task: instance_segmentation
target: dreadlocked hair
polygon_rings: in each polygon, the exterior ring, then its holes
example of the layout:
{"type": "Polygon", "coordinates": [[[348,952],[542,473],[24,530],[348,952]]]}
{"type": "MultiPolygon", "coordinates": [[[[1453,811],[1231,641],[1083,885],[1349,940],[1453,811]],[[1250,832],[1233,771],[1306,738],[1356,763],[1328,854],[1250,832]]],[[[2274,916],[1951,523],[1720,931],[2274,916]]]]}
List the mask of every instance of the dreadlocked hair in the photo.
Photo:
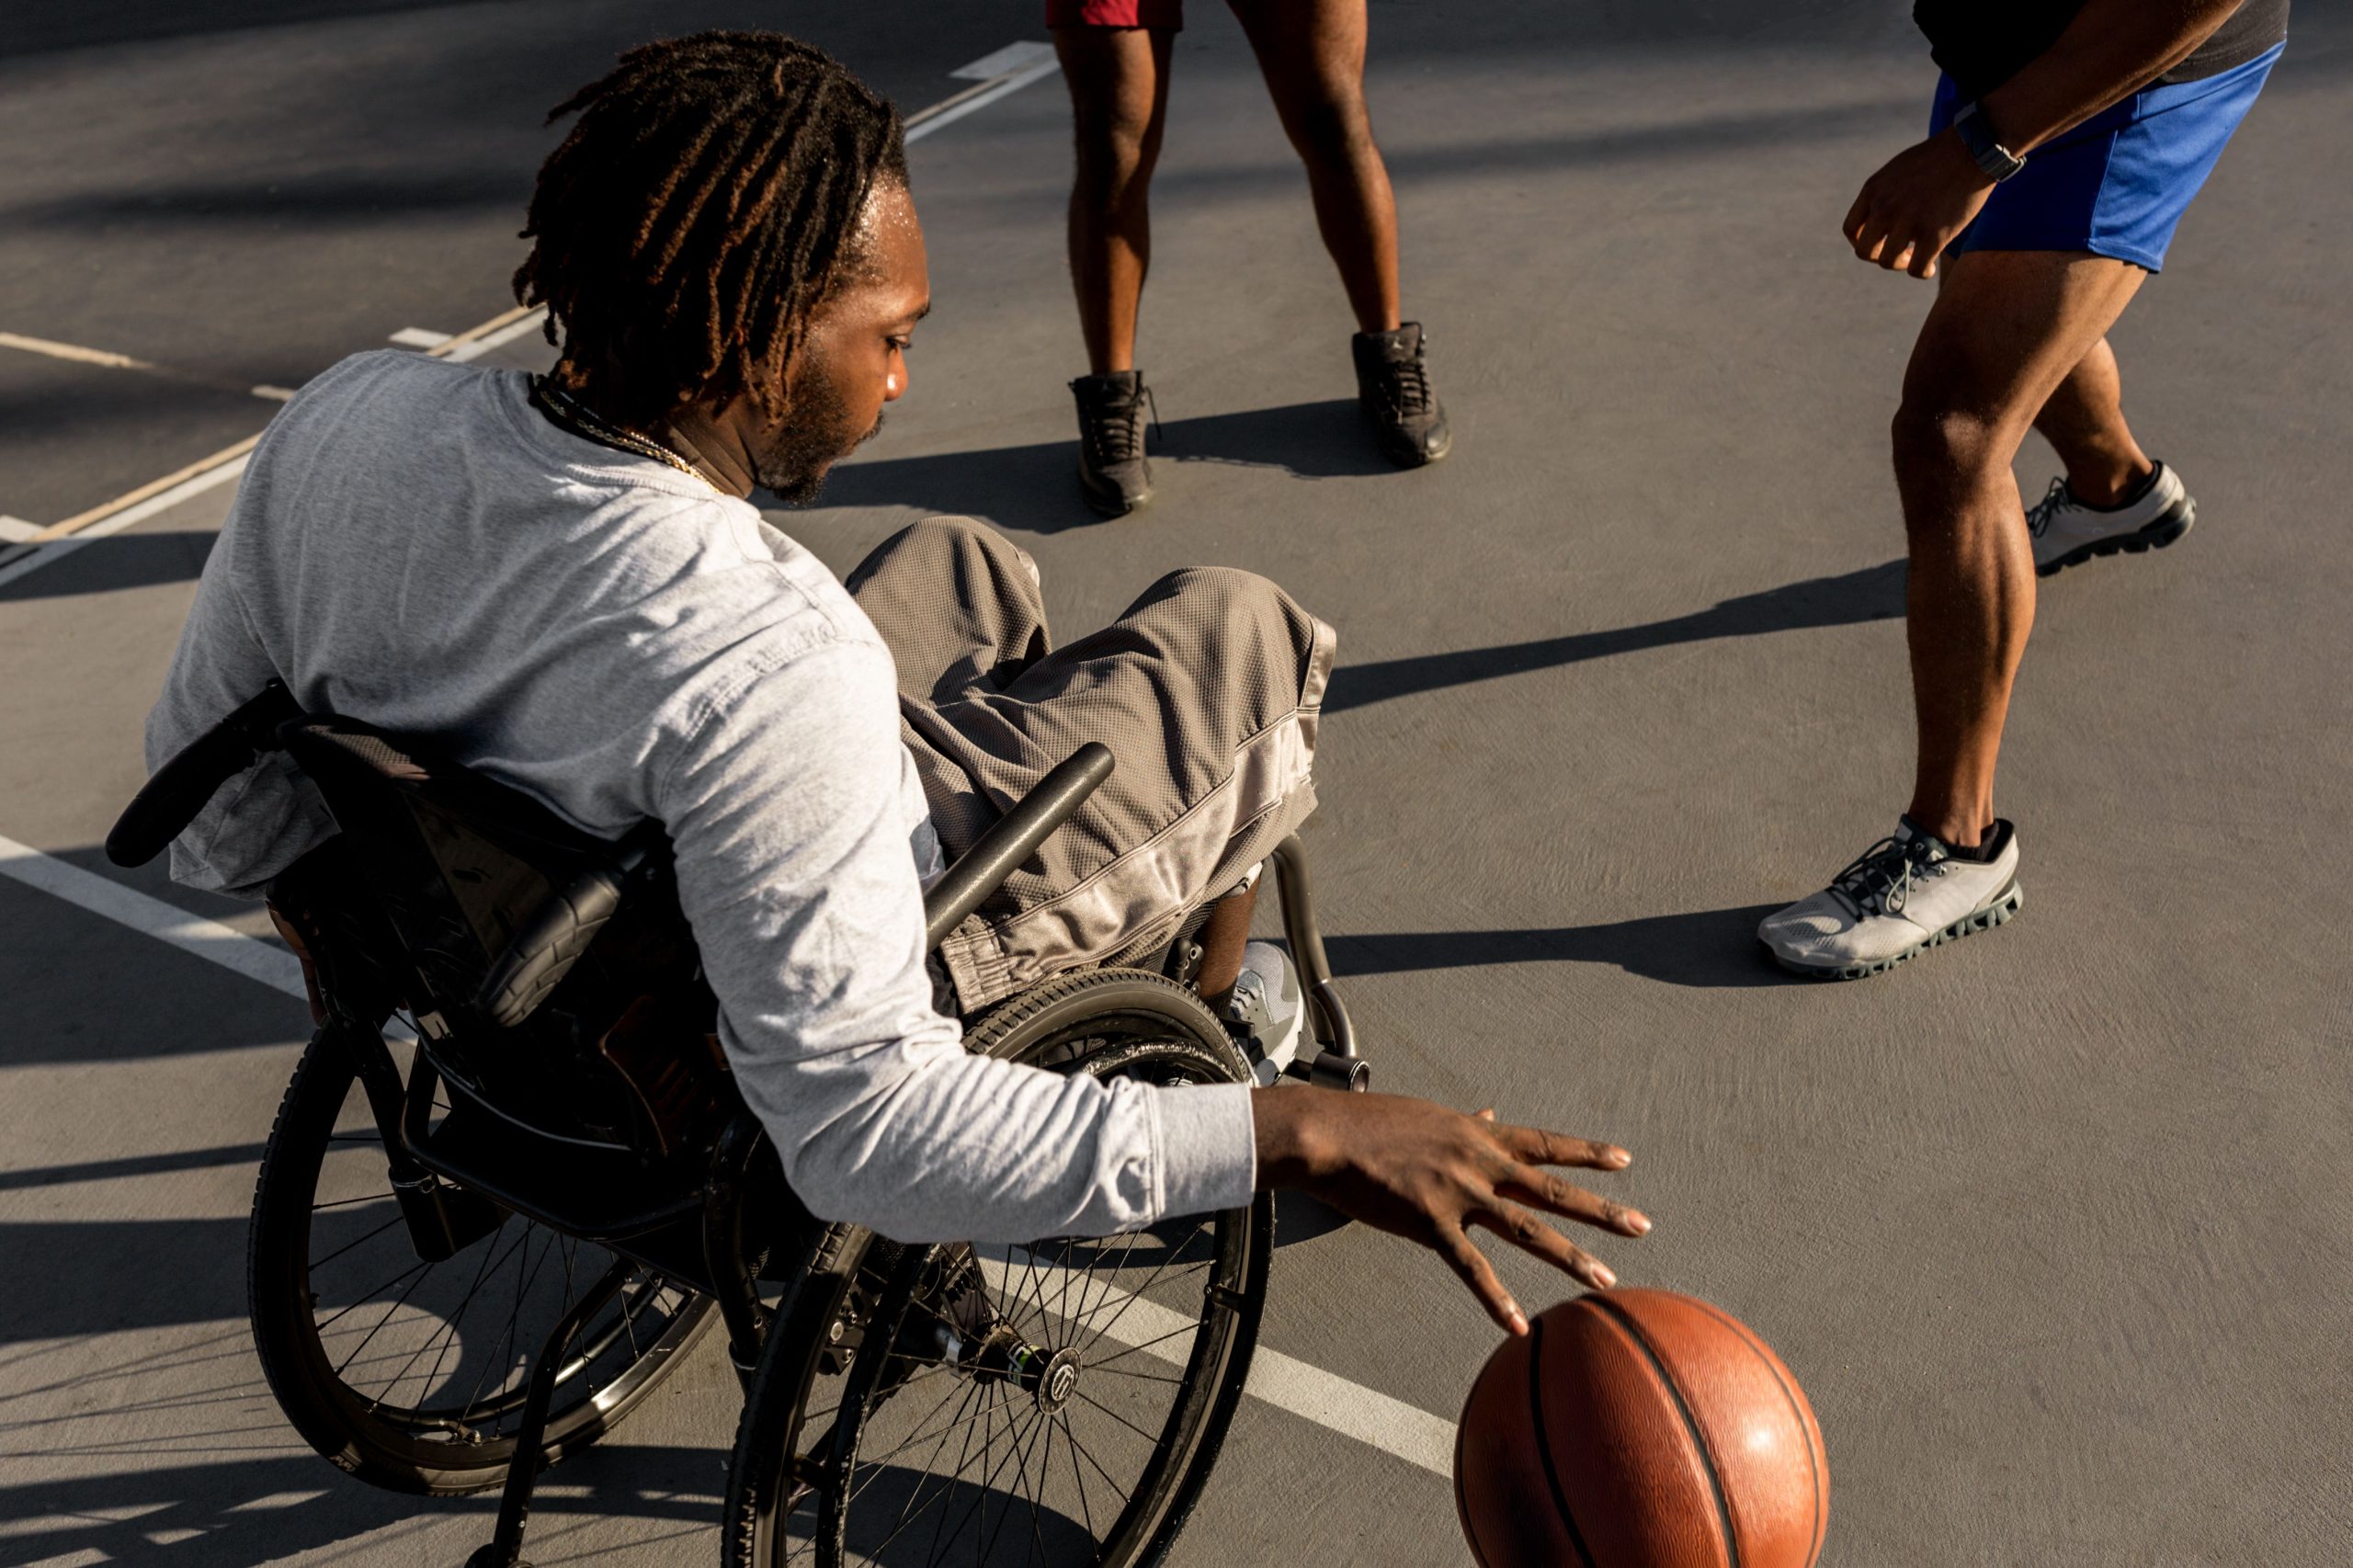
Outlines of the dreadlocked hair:
{"type": "Polygon", "coordinates": [[[858,256],[859,215],[877,182],[906,180],[903,127],[894,108],[819,49],[773,32],[711,31],[630,49],[612,72],[550,111],[549,124],[576,111],[578,120],[541,167],[521,237],[536,242],[512,283],[519,303],[550,307],[545,337],[563,350],[563,374],[574,384],[619,369],[618,384],[597,388],[608,412],[631,423],[650,423],[706,394],[723,404],[748,394],[769,418],[781,418],[786,375],[813,309],[858,256]]]}

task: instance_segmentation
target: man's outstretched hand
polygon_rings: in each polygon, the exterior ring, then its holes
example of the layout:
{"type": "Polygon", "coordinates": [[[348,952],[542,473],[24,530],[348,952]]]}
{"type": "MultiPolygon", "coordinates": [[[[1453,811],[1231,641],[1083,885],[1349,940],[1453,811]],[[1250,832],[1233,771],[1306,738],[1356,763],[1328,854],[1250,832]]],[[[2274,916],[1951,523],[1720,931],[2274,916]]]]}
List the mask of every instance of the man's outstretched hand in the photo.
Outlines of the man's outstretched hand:
{"type": "Polygon", "coordinates": [[[1631,1237],[1645,1234],[1652,1222],[1638,1211],[1596,1196],[1551,1173],[1550,1165],[1620,1171],[1631,1162],[1629,1152],[1612,1145],[1496,1122],[1491,1111],[1472,1117],[1424,1100],[1401,1096],[1286,1088],[1254,1094],[1260,1186],[1302,1189],[1354,1219],[1427,1246],[1447,1260],[1500,1325],[1516,1335],[1528,1332],[1525,1315],[1466,1233],[1481,1226],[1593,1288],[1608,1288],[1616,1278],[1605,1265],[1569,1241],[1540,1215],[1555,1215],[1631,1237]]]}

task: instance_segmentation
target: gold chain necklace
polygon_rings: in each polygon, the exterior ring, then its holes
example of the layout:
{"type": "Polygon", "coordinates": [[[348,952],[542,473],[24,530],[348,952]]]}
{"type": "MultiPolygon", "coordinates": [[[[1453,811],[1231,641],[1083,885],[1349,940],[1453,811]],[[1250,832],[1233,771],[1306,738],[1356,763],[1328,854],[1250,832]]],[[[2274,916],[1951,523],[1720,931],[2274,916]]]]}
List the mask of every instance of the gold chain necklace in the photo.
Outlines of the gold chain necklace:
{"type": "Polygon", "coordinates": [[[545,376],[533,376],[530,385],[532,402],[556,424],[585,439],[654,460],[710,484],[711,481],[695,465],[663,444],[607,421],[554,384],[545,376]]]}

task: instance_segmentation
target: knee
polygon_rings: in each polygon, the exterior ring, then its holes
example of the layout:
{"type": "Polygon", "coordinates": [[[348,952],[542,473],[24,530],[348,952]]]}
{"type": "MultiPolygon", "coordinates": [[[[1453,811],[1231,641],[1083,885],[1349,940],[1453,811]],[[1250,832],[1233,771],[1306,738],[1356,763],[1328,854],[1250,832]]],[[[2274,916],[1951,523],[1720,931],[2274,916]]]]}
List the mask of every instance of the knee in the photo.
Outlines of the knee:
{"type": "Polygon", "coordinates": [[[1149,118],[1113,110],[1081,116],[1075,123],[1075,181],[1082,191],[1098,199],[1118,196],[1149,176],[1160,145],[1157,130],[1149,118]]]}
{"type": "Polygon", "coordinates": [[[1958,406],[1948,400],[1906,394],[1891,425],[1891,445],[1899,484],[1968,483],[2007,465],[2010,454],[2003,449],[2003,421],[1976,410],[1958,406]]]}
{"type": "Polygon", "coordinates": [[[1205,621],[1219,630],[1222,642],[1264,649],[1282,646],[1301,653],[1313,643],[1314,619],[1275,582],[1240,568],[1203,566],[1179,569],[1162,577],[1146,591],[1143,601],[1168,600],[1185,606],[1186,619],[1205,621]]]}
{"type": "Polygon", "coordinates": [[[1350,165],[1374,152],[1374,144],[1366,104],[1360,92],[1333,92],[1321,95],[1293,110],[1291,137],[1301,155],[1311,162],[1332,165],[1350,165]]]}
{"type": "Polygon", "coordinates": [[[944,515],[925,518],[902,529],[875,549],[852,573],[845,584],[855,597],[886,570],[904,582],[905,573],[916,573],[920,580],[962,583],[979,575],[1006,577],[1017,570],[1035,584],[1035,569],[1026,553],[984,524],[968,517],[944,515]]]}

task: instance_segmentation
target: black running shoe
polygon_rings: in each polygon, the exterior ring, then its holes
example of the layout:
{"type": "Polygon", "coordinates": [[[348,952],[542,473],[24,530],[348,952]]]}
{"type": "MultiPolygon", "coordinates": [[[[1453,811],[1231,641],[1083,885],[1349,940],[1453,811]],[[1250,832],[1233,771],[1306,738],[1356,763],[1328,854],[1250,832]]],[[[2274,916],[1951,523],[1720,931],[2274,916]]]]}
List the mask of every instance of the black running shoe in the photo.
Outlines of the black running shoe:
{"type": "Polygon", "coordinates": [[[1080,428],[1079,479],[1090,507],[1104,517],[1120,517],[1147,505],[1153,494],[1145,452],[1146,412],[1152,398],[1139,370],[1081,377],[1069,383],[1076,400],[1080,428]]]}
{"type": "Polygon", "coordinates": [[[1422,466],[1443,459],[1450,449],[1451,435],[1444,411],[1430,386],[1426,363],[1427,338],[1419,323],[1405,323],[1393,332],[1358,333],[1352,341],[1360,409],[1373,431],[1383,455],[1399,467],[1422,466]]]}

